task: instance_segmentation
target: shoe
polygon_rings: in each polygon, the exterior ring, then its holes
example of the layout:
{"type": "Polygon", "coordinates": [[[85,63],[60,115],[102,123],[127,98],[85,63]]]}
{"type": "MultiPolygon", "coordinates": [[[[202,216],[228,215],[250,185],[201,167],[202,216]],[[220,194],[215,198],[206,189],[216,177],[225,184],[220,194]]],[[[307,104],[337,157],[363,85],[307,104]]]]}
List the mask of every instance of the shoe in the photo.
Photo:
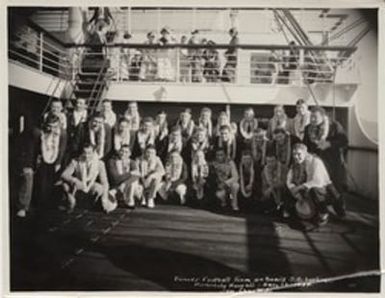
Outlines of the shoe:
{"type": "Polygon", "coordinates": [[[21,218],[25,218],[26,216],[26,210],[22,209],[18,211],[16,215],[21,218]]]}
{"type": "Polygon", "coordinates": [[[333,203],[332,205],[335,212],[339,217],[344,217],[346,216],[345,203],[343,198],[341,194],[338,198],[334,199],[333,203]]]}
{"type": "Polygon", "coordinates": [[[154,199],[149,199],[148,202],[147,207],[150,208],[154,208],[155,206],[154,199]]]}
{"type": "Polygon", "coordinates": [[[327,224],[328,223],[329,215],[328,213],[323,213],[325,214],[320,214],[319,217],[317,224],[319,226],[323,226],[327,224]]]}
{"type": "Polygon", "coordinates": [[[147,205],[145,197],[142,197],[141,204],[141,206],[146,207],[144,206],[148,206],[147,205]]]}

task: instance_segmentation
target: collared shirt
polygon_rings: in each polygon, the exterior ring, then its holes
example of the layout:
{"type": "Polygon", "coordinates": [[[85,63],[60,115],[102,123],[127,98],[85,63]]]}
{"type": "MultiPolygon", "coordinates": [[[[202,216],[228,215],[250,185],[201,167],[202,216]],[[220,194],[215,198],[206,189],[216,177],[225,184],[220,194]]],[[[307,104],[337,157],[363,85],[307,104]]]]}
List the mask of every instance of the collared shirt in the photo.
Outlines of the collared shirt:
{"type": "MultiPolygon", "coordinates": [[[[302,184],[309,189],[316,187],[321,188],[326,186],[331,183],[330,177],[324,164],[322,160],[318,157],[309,153],[304,162],[305,163],[306,177],[306,182],[302,184]]],[[[290,169],[287,176],[287,187],[290,189],[297,186],[293,181],[293,165],[290,169]]]]}

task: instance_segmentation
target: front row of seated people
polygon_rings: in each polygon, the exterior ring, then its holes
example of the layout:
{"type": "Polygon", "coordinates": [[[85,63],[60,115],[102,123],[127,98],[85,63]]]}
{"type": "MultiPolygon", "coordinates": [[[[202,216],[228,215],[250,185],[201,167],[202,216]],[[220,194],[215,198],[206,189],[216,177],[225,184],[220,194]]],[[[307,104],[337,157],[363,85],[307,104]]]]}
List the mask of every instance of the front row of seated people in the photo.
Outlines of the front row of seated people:
{"type": "Polygon", "coordinates": [[[94,113],[87,122],[84,117],[84,103],[77,103],[73,112],[65,118],[51,112],[45,115],[42,129],[33,131],[28,140],[30,146],[24,148],[22,156],[23,172],[18,195],[18,216],[24,217],[29,208],[32,196],[32,189],[36,189],[41,206],[48,203],[54,187],[59,185],[64,193],[66,207],[72,212],[79,200],[89,197],[101,205],[105,212],[110,212],[117,208],[119,202],[131,209],[138,205],[154,208],[156,199],[167,201],[174,197],[183,205],[192,195],[199,201],[215,197],[221,207],[229,206],[234,211],[239,210],[238,197],[255,199],[273,206],[285,217],[295,213],[293,204],[311,200],[317,207],[319,224],[328,220],[327,204],[331,203],[338,215],[344,216],[344,202],[329,176],[327,167],[329,160],[334,158],[328,150],[343,142],[340,126],[324,120],[323,109],[317,108],[312,112],[302,110],[303,102],[299,101],[294,126],[300,135],[290,134],[287,127],[289,119],[283,115],[281,107],[276,108],[275,115],[269,123],[270,132],[259,127],[252,109],[247,109],[239,127],[239,140],[236,139],[237,126],[229,120],[226,113],[221,113],[215,127],[211,121],[211,110],[203,108],[198,124],[194,125],[189,111],[183,112],[176,125],[169,132],[165,112],[159,113],[155,124],[151,117],[140,118],[136,104],[116,123],[112,123],[111,107],[105,108],[111,117],[104,117],[105,113],[94,113]],[[300,113],[307,115],[298,120],[300,113]],[[62,119],[67,119],[65,128],[62,119]],[[133,126],[139,122],[141,127],[133,126]],[[336,137],[331,136],[332,130],[336,137]],[[305,123],[302,118],[307,118],[305,123]]]}

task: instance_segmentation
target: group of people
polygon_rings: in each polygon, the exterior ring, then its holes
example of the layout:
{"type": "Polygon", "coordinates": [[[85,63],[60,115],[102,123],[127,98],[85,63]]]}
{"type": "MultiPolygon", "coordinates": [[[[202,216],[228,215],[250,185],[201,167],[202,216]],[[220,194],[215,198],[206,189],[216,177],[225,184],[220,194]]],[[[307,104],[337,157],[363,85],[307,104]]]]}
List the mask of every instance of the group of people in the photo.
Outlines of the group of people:
{"type": "Polygon", "coordinates": [[[110,11],[104,7],[104,11],[97,8],[91,20],[85,23],[94,25],[86,29],[86,42],[92,45],[88,50],[88,55],[94,59],[96,54],[109,60],[110,71],[115,79],[123,80],[144,81],[175,81],[179,71],[179,82],[210,82],[223,81],[234,82],[237,62],[237,50],[236,46],[239,42],[237,29],[232,27],[229,31],[230,39],[229,45],[235,46],[226,50],[224,54],[225,61],[223,64],[218,50],[214,48],[215,42],[201,37],[199,30],[193,30],[189,39],[186,35],[181,36],[180,41],[175,38],[170,28],[166,26],[161,29],[157,38],[155,31],[148,32],[144,44],[158,46],[158,48],[151,48],[135,49],[127,47],[112,47],[108,50],[104,45],[109,43],[116,44],[127,44],[131,42],[132,34],[112,27],[113,19],[110,11]],[[161,47],[165,45],[178,44],[184,45],[202,45],[202,48],[186,48],[174,49],[161,47]],[[179,54],[179,59],[177,59],[177,50],[179,54]]]}
{"type": "Polygon", "coordinates": [[[119,204],[132,209],[139,205],[153,208],[160,201],[182,204],[198,202],[219,208],[229,208],[234,211],[239,211],[239,199],[248,202],[258,202],[265,212],[275,212],[284,217],[295,215],[307,208],[318,211],[312,218],[319,223],[327,222],[329,212],[326,205],[332,204],[337,214],[341,216],[345,214],[341,191],[344,185],[342,151],[347,147],[347,138],[341,125],[328,117],[322,107],[313,107],[310,112],[305,101],[301,99],[296,102],[297,114],[292,120],[288,117],[283,106],[279,105],[274,108],[274,114],[266,126],[255,116],[253,108],[245,108],[243,119],[238,124],[231,121],[229,113],[222,111],[214,122],[210,108],[204,106],[195,122],[190,109],[183,110],[175,123],[169,123],[166,111],[160,111],[154,119],[140,113],[136,102],[129,102],[123,115],[115,115],[111,101],[104,99],[100,110],[89,115],[86,99],[78,98],[71,112],[64,113],[62,101],[55,99],[51,101],[49,111],[44,114],[41,127],[25,132],[21,139],[19,159],[21,171],[21,177],[18,189],[18,217],[26,217],[34,192],[37,202],[37,209],[43,209],[53,202],[53,190],[60,190],[62,200],[56,203],[71,212],[80,200],[91,199],[106,212],[112,212],[119,204]]]}

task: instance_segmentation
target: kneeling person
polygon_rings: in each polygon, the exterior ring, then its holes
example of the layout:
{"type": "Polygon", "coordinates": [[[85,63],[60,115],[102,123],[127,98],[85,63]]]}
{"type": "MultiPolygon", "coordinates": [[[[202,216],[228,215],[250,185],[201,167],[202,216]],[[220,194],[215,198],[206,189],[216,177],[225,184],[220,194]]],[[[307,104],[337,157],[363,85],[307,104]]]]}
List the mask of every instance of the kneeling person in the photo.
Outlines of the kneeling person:
{"type": "Polygon", "coordinates": [[[118,194],[122,197],[123,201],[128,207],[133,208],[135,207],[135,197],[140,198],[142,195],[142,190],[139,184],[139,171],[136,162],[131,159],[131,152],[130,148],[128,144],[123,144],[117,154],[108,161],[107,168],[110,179],[111,188],[109,192],[110,195],[115,198],[118,194]]]}
{"type": "Polygon", "coordinates": [[[76,200],[81,196],[93,197],[96,201],[100,200],[103,208],[106,212],[110,212],[116,208],[116,202],[111,202],[108,198],[108,193],[109,185],[104,162],[100,160],[93,145],[87,142],[83,147],[81,155],[77,158],[73,159],[61,175],[61,179],[63,183],[63,188],[69,204],[69,211],[73,210],[76,204],[76,200]]]}
{"type": "Polygon", "coordinates": [[[293,149],[293,163],[287,175],[287,187],[294,198],[301,203],[314,204],[318,210],[318,225],[325,224],[328,220],[328,215],[327,204],[329,198],[337,215],[343,217],[345,214],[344,203],[341,195],[337,191],[332,183],[323,161],[318,157],[307,152],[307,146],[302,143],[297,143],[293,149]]]}
{"type": "Polygon", "coordinates": [[[162,177],[164,176],[165,172],[162,162],[156,153],[155,145],[150,145],[146,147],[143,155],[137,159],[137,164],[139,169],[140,179],[140,184],[143,188],[142,205],[151,208],[155,208],[155,199],[156,195],[159,190],[161,185],[162,177]]]}
{"type": "Polygon", "coordinates": [[[226,206],[227,197],[231,199],[231,206],[234,211],[239,210],[238,203],[239,182],[238,184],[239,177],[237,169],[233,161],[226,157],[225,150],[221,148],[216,151],[215,155],[215,159],[212,165],[213,170],[209,172],[214,174],[215,179],[216,183],[216,197],[220,200],[222,208],[226,206]]]}
{"type": "Polygon", "coordinates": [[[187,167],[178,151],[174,149],[169,155],[168,160],[165,166],[165,173],[164,180],[161,184],[159,192],[160,196],[165,200],[167,200],[169,196],[175,192],[178,196],[181,204],[185,204],[185,198],[187,190],[186,182],[188,175],[187,167]]]}

